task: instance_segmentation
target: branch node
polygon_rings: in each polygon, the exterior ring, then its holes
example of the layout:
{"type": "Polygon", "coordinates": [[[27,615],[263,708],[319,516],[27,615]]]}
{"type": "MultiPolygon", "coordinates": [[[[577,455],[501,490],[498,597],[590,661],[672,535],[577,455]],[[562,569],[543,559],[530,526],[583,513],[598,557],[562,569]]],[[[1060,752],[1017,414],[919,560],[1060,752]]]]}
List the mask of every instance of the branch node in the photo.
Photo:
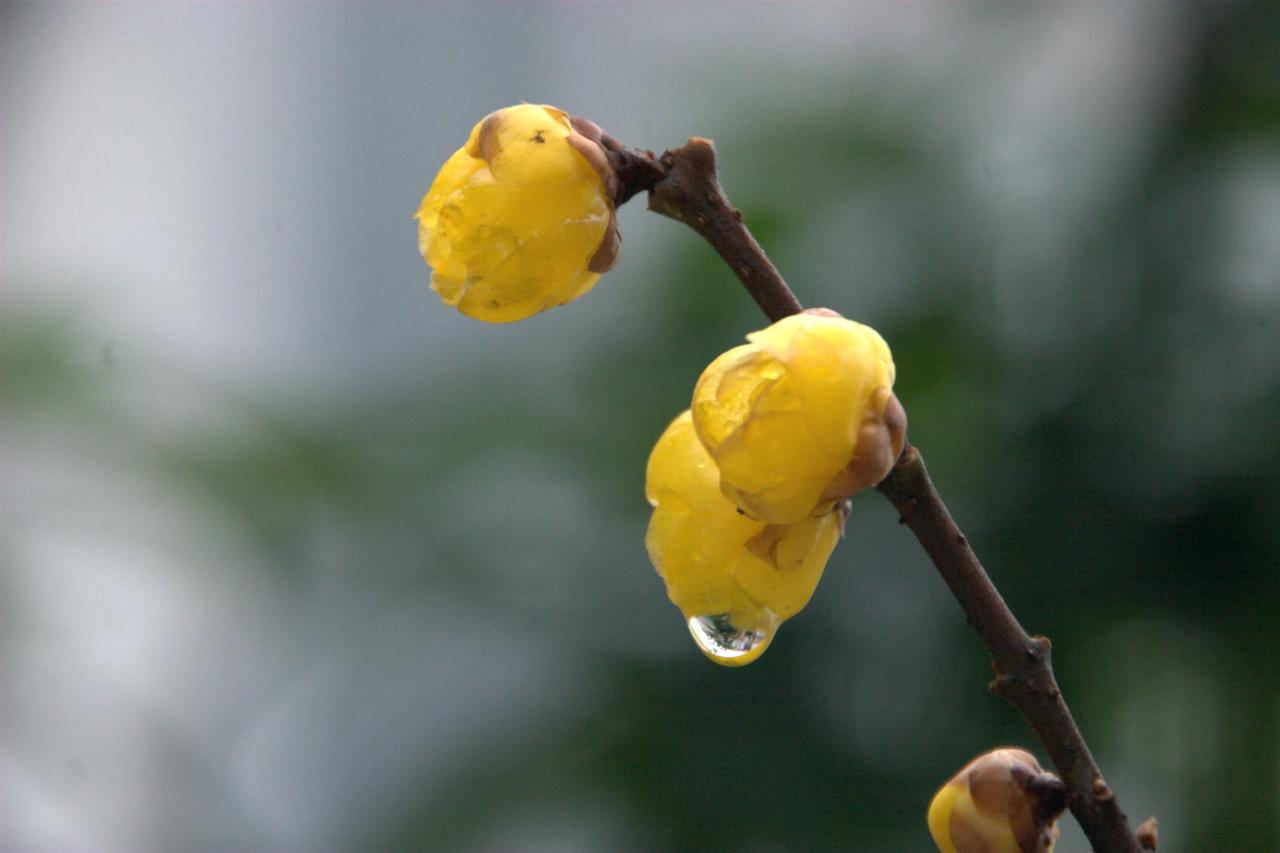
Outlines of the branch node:
{"type": "Polygon", "coordinates": [[[988,683],[988,689],[993,694],[1009,700],[1012,693],[1016,692],[1020,688],[1024,689],[1028,686],[1020,677],[997,671],[997,675],[988,683]]]}

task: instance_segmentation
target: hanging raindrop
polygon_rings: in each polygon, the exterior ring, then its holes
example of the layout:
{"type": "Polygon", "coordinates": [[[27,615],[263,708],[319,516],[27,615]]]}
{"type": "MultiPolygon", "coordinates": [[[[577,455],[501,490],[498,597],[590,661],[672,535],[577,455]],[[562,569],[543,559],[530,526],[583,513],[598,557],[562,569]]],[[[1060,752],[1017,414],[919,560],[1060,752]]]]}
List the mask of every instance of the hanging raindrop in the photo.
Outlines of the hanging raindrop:
{"type": "Polygon", "coordinates": [[[753,661],[763,653],[770,643],[780,622],[777,616],[766,608],[761,608],[752,619],[739,618],[736,626],[730,614],[700,615],[689,618],[688,627],[700,649],[717,663],[732,666],[744,665],[753,661]]]}

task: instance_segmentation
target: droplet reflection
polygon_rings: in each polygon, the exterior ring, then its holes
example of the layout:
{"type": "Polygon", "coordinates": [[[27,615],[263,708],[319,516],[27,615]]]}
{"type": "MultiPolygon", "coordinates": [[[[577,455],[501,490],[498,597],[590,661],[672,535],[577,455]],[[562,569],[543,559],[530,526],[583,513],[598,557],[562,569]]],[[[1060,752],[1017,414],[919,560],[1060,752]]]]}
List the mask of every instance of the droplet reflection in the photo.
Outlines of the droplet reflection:
{"type": "Polygon", "coordinates": [[[772,640],[780,621],[776,615],[766,608],[761,608],[752,619],[737,618],[741,625],[735,625],[729,614],[701,615],[689,618],[688,623],[689,630],[702,651],[718,663],[731,666],[739,666],[752,662],[764,652],[772,640]]]}

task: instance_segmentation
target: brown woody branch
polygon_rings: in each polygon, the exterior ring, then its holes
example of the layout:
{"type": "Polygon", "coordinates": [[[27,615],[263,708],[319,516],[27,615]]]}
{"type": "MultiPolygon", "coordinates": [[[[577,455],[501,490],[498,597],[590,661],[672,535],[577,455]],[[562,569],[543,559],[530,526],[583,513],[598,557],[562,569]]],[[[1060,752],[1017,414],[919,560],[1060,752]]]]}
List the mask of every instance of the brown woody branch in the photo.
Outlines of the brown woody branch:
{"type": "Polygon", "coordinates": [[[909,444],[888,477],[876,488],[891,501],[927,553],[992,655],[995,674],[989,688],[1019,711],[1040,740],[1067,790],[1068,805],[1096,851],[1138,853],[1143,849],[1097,765],[1068,708],[1053,673],[1049,638],[1029,636],[1005,603],[934,487],[919,452],[909,444]]]}
{"type": "MultiPolygon", "coordinates": [[[[989,688],[1020,711],[1044,747],[1066,787],[1069,807],[1098,853],[1137,853],[1154,849],[1154,820],[1149,831],[1135,834],[1098,767],[1065,702],[1052,671],[1048,638],[1029,636],[1012,613],[967,542],[930,479],[919,451],[908,444],[891,472],[876,488],[890,500],[921,544],[992,655],[996,676],[989,688]]],[[[649,189],[649,209],[689,225],[717,250],[771,321],[800,312],[803,308],[743,222],[741,214],[729,203],[718,180],[712,141],[696,138],[656,159],[652,154],[617,148],[609,152],[614,164],[633,178],[627,197],[641,188],[649,189]]]]}
{"type": "Polygon", "coordinates": [[[709,140],[694,138],[681,148],[665,151],[660,160],[666,176],[650,190],[649,209],[684,223],[706,239],[731,268],[767,317],[773,321],[802,311],[802,306],[742,221],[742,214],[730,204],[718,180],[713,143],[709,140]]]}

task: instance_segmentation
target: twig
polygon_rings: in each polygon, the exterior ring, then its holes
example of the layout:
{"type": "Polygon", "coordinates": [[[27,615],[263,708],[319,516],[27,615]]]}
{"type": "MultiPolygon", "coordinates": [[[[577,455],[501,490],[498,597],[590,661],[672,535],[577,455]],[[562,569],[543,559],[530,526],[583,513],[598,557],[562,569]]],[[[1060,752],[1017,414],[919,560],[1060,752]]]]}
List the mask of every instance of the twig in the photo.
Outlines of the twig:
{"type": "Polygon", "coordinates": [[[992,655],[996,675],[989,688],[1014,706],[1022,715],[1041,742],[1067,788],[1069,806],[1096,851],[1140,853],[1139,842],[1100,771],[1065,702],[1052,671],[1050,641],[1045,637],[1031,637],[1021,626],[990,579],[929,478],[922,457],[914,447],[908,446],[887,478],[877,487],[898,509],[902,520],[915,534],[992,655]]]}
{"type": "MultiPolygon", "coordinates": [[[[1143,848],[1093,758],[1067,706],[1052,671],[1048,638],[1029,636],[1011,612],[957,526],[930,479],[919,451],[908,444],[891,473],[876,487],[896,506],[902,521],[914,533],[992,655],[996,676],[989,688],[1020,711],[1044,747],[1067,789],[1068,805],[1097,853],[1142,853],[1143,848]]],[[[771,321],[800,312],[803,308],[723,193],[716,171],[714,146],[709,140],[694,138],[682,147],[665,152],[656,162],[649,153],[628,155],[649,161],[649,174],[658,180],[649,187],[649,209],[691,226],[718,251],[771,321]]]]}
{"type": "Polygon", "coordinates": [[[801,312],[802,306],[742,221],[742,214],[730,204],[720,185],[716,169],[714,144],[709,140],[694,138],[681,148],[665,151],[659,161],[665,176],[650,189],[649,209],[685,223],[707,240],[733,270],[767,317],[772,321],[801,312]]]}

